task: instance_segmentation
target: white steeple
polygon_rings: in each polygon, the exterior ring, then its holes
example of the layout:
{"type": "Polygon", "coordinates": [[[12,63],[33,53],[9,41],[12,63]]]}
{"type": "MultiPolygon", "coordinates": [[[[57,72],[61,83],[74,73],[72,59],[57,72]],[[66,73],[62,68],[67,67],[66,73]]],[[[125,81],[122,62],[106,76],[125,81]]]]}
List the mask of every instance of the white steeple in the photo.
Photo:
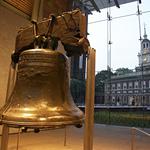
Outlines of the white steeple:
{"type": "Polygon", "coordinates": [[[143,35],[144,39],[147,39],[146,29],[146,25],[144,23],[144,37],[143,35]]]}
{"type": "Polygon", "coordinates": [[[148,67],[149,66],[150,68],[150,41],[147,37],[145,23],[144,25],[144,35],[143,36],[144,38],[141,42],[141,51],[138,55],[139,59],[139,65],[142,66],[140,65],[148,67]]]}

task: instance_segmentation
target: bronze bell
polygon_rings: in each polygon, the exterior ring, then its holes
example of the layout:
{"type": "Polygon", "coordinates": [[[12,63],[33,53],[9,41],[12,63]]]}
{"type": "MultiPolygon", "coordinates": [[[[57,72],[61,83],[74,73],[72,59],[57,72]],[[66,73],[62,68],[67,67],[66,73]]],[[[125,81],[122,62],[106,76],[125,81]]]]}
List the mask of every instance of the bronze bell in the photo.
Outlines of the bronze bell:
{"type": "Polygon", "coordinates": [[[74,125],[78,126],[78,125],[82,124],[83,118],[83,114],[78,107],[74,103],[70,91],[69,86],[68,65],[68,61],[67,56],[57,51],[54,51],[50,49],[28,49],[30,50],[23,51],[20,55],[17,70],[16,80],[14,88],[8,100],[4,106],[1,110],[1,120],[2,124],[7,124],[8,126],[15,127],[40,128],[54,128],[69,125],[74,125]]]}

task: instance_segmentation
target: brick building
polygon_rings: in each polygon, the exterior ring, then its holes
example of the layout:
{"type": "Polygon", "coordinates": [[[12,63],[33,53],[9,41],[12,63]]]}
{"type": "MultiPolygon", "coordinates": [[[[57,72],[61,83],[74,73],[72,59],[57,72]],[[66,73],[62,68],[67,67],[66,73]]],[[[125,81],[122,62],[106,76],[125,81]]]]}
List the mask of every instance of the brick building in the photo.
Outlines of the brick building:
{"type": "Polygon", "coordinates": [[[139,66],[135,68],[135,72],[122,75],[118,75],[112,76],[110,80],[105,83],[105,102],[106,104],[115,105],[134,105],[138,106],[145,105],[150,105],[150,41],[147,36],[146,32],[146,28],[145,31],[143,38],[141,42],[141,50],[138,55],[139,62],[139,66]]]}

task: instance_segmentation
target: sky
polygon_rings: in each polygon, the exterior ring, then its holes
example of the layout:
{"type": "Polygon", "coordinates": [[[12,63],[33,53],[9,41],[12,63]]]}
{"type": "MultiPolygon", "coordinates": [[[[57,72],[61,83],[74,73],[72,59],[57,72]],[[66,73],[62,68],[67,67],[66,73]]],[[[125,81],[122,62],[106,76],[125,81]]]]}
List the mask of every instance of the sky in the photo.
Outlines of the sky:
{"type": "MultiPolygon", "coordinates": [[[[112,18],[126,15],[135,14],[128,17],[125,17],[116,19],[112,19],[111,24],[111,43],[112,41],[111,48],[111,66],[112,70],[116,70],[118,68],[123,68],[121,67],[132,69],[139,65],[138,56],[137,56],[141,49],[140,48],[140,44],[139,37],[140,39],[139,29],[139,25],[137,13],[137,2],[131,2],[133,3],[124,4],[119,7],[121,8],[113,7],[111,9],[111,16],[112,18]]],[[[107,21],[101,21],[102,20],[106,20],[107,18],[107,9],[102,9],[100,13],[96,12],[93,12],[93,15],[89,15],[88,22],[88,34],[89,32],[88,38],[92,47],[96,49],[96,71],[106,70],[107,68],[107,21]],[[96,21],[100,21],[100,22],[96,22],[96,21]]],[[[141,34],[143,38],[144,30],[144,26],[145,24],[147,36],[148,35],[149,40],[150,38],[150,0],[142,0],[142,4],[140,4],[140,10],[143,12],[141,16],[140,14],[141,26],[141,34]],[[149,11],[148,13],[143,13],[147,11],[149,11]]]]}

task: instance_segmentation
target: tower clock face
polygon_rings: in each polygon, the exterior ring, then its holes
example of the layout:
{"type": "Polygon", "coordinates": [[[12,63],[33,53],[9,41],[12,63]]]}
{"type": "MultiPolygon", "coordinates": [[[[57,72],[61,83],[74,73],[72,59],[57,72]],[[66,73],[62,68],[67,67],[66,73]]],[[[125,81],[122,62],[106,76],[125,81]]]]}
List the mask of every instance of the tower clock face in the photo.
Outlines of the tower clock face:
{"type": "Polygon", "coordinates": [[[147,56],[143,56],[143,62],[146,63],[148,59],[147,60],[147,56]]]}

